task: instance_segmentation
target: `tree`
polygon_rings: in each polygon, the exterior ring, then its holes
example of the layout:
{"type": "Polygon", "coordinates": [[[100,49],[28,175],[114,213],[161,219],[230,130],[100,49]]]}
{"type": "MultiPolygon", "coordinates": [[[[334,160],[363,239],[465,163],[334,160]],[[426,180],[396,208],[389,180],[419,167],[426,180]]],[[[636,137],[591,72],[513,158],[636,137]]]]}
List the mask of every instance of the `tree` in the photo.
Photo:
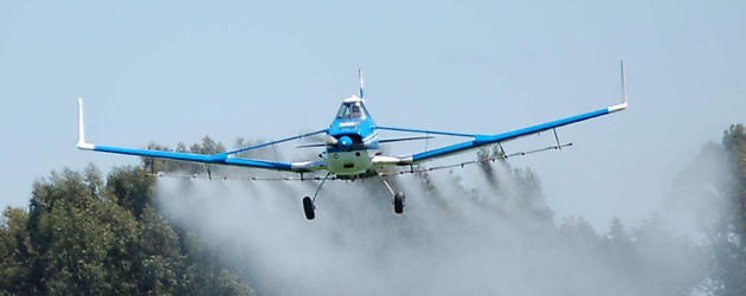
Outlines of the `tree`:
{"type": "Polygon", "coordinates": [[[31,270],[30,265],[31,260],[35,254],[31,244],[27,229],[28,217],[28,213],[21,209],[7,207],[3,212],[3,220],[0,224],[0,266],[0,295],[13,294],[20,294],[29,290],[31,270]]]}
{"type": "Polygon", "coordinates": [[[746,133],[743,124],[731,125],[728,130],[724,132],[722,143],[728,157],[728,170],[730,178],[728,182],[729,189],[726,194],[726,210],[720,218],[710,238],[717,266],[714,278],[721,283],[718,293],[724,295],[746,295],[746,133]]]}
{"type": "Polygon", "coordinates": [[[29,211],[9,208],[4,211],[0,232],[0,295],[152,295],[252,295],[253,291],[244,281],[244,276],[224,266],[211,250],[201,247],[203,242],[190,233],[173,226],[153,208],[153,180],[139,168],[117,168],[108,176],[106,184],[95,167],[88,167],[83,174],[66,169],[34,184],[29,211]]]}

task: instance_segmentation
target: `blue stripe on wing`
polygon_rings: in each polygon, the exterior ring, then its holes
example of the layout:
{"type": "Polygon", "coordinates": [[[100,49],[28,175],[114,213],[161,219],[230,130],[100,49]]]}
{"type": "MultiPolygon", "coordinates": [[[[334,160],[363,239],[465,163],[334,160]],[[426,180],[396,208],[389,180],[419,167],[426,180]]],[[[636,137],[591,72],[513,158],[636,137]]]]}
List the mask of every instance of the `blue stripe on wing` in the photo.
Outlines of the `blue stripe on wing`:
{"type": "Polygon", "coordinates": [[[432,158],[443,156],[478,147],[512,139],[523,136],[559,127],[604,115],[609,114],[609,108],[606,108],[554,121],[529,127],[495,135],[474,135],[474,141],[460,143],[428,151],[412,155],[412,162],[420,161],[432,158]]]}

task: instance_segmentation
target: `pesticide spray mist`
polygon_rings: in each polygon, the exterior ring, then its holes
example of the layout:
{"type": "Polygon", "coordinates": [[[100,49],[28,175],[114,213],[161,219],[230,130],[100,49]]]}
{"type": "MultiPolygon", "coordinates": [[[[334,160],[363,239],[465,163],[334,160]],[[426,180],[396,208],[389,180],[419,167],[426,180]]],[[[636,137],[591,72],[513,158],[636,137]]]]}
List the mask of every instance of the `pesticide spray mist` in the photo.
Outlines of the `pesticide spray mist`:
{"type": "Polygon", "coordinates": [[[592,228],[558,226],[544,200],[536,179],[529,171],[512,169],[506,164],[473,167],[453,172],[442,171],[425,176],[411,175],[396,177],[396,185],[407,193],[405,214],[394,215],[390,196],[380,180],[374,178],[352,182],[327,182],[317,200],[317,220],[307,221],[303,216],[301,197],[315,191],[318,182],[265,182],[186,180],[163,178],[158,181],[157,193],[160,210],[168,219],[200,234],[209,248],[216,250],[225,263],[242,271],[259,294],[268,295],[663,295],[683,281],[701,280],[702,255],[695,250],[680,247],[674,239],[653,235],[640,251],[609,236],[605,241],[614,246],[601,246],[592,228]]]}

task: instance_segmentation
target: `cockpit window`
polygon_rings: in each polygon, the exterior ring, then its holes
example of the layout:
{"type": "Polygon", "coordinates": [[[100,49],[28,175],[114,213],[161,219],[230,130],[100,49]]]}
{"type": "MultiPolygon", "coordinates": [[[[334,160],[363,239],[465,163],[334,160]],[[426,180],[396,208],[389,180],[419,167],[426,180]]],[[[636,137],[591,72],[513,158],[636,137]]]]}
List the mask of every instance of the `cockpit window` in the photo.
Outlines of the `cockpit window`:
{"type": "Polygon", "coordinates": [[[363,106],[358,102],[352,103],[343,103],[340,108],[337,115],[337,119],[354,119],[365,118],[367,115],[363,106]]]}

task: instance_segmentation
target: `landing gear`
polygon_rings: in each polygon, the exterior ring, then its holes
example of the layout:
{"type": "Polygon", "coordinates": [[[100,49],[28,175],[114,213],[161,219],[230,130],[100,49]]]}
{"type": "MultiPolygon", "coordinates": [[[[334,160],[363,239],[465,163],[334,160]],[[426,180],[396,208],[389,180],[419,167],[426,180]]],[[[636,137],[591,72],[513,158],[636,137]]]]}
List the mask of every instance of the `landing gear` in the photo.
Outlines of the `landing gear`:
{"type": "Polygon", "coordinates": [[[312,198],[308,196],[306,196],[302,199],[302,203],[305,216],[308,220],[313,220],[315,217],[315,200],[320,190],[324,184],[331,174],[331,172],[326,174],[326,175],[318,187],[312,198]]]}
{"type": "Polygon", "coordinates": [[[397,214],[402,214],[404,209],[405,201],[405,195],[403,192],[399,192],[394,195],[394,212],[397,214]]]}
{"type": "Polygon", "coordinates": [[[304,211],[305,215],[308,220],[313,220],[315,217],[315,207],[312,200],[309,196],[305,196],[302,201],[304,211]]]}
{"type": "Polygon", "coordinates": [[[386,187],[392,196],[393,197],[394,211],[397,214],[402,214],[404,209],[405,203],[405,195],[402,191],[395,193],[395,192],[389,181],[385,179],[381,179],[386,187]]]}

